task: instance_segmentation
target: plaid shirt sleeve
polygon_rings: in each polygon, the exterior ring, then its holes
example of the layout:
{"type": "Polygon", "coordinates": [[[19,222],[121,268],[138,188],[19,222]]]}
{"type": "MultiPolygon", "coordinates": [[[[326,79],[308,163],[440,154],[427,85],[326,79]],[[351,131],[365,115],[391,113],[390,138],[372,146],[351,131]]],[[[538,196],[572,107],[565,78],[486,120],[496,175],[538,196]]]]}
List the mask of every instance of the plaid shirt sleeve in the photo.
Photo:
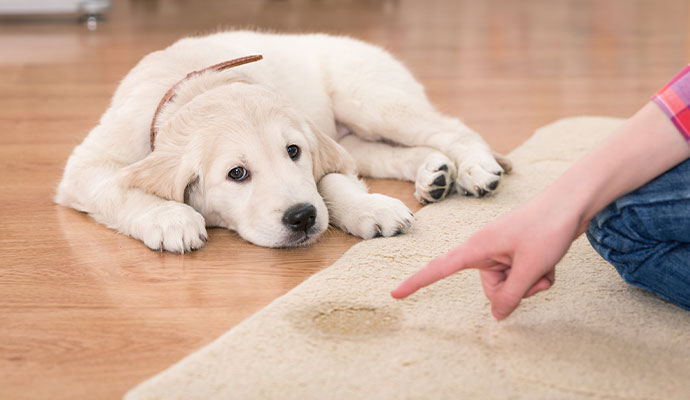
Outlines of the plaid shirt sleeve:
{"type": "Polygon", "coordinates": [[[668,116],[687,141],[690,141],[690,65],[688,65],[665,86],[657,93],[652,98],[668,116]]]}

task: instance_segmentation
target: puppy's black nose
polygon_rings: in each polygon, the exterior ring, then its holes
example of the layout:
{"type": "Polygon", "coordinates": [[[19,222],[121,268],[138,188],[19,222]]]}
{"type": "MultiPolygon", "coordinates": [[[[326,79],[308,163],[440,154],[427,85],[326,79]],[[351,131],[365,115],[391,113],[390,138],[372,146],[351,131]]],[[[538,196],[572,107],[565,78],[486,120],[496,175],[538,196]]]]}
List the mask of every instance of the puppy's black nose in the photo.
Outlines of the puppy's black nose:
{"type": "Polygon", "coordinates": [[[316,210],[313,205],[306,203],[298,204],[288,209],[284,214],[282,220],[283,224],[295,231],[306,231],[314,225],[316,220],[316,210]]]}

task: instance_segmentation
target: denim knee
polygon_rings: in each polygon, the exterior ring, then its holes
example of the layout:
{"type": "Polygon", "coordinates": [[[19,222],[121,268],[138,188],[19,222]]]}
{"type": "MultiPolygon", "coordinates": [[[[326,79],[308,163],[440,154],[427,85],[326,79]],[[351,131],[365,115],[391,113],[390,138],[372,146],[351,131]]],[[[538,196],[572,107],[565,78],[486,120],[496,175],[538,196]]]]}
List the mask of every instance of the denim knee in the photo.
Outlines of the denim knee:
{"type": "Polygon", "coordinates": [[[586,234],[593,248],[606,260],[613,265],[624,280],[630,284],[652,292],[664,299],[690,310],[690,243],[662,239],[666,234],[659,231],[659,222],[656,217],[656,213],[663,213],[665,205],[657,203],[651,204],[632,204],[623,197],[622,201],[612,203],[593,218],[586,234]]]}

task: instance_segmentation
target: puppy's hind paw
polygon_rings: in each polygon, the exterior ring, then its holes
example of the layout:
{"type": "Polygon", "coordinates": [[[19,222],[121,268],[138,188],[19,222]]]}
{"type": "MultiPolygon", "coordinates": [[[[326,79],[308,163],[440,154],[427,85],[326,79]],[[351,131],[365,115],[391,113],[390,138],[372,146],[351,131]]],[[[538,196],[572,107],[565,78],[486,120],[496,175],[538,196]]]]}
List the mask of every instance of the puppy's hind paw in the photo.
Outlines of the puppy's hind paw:
{"type": "Polygon", "coordinates": [[[415,197],[421,204],[427,204],[443,200],[446,196],[452,192],[454,184],[457,174],[455,164],[446,156],[439,152],[435,152],[428,155],[417,171],[415,186],[415,197]]]}
{"type": "Polygon", "coordinates": [[[141,240],[150,248],[157,251],[168,251],[180,254],[198,249],[204,246],[208,236],[206,231],[204,218],[190,206],[178,202],[168,201],[158,206],[136,219],[133,224],[132,236],[141,240]]]}
{"type": "Polygon", "coordinates": [[[511,165],[509,160],[501,156],[498,158],[487,149],[476,150],[466,153],[462,158],[463,162],[458,162],[458,177],[456,181],[457,192],[466,196],[483,197],[492,194],[500,182],[503,174],[510,171],[511,165]]]}

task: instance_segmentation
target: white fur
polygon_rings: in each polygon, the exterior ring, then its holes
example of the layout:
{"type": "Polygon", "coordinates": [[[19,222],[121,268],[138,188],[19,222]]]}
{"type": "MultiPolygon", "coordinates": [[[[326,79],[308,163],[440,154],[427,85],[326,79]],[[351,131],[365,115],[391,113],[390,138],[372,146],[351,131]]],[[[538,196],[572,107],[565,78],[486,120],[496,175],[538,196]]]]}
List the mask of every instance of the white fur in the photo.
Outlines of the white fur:
{"type": "Polygon", "coordinates": [[[154,249],[184,252],[204,246],[207,225],[236,230],[244,239],[262,246],[281,247],[311,244],[331,223],[362,238],[393,235],[409,231],[413,216],[399,200],[368,192],[357,176],[357,166],[367,175],[416,181],[416,196],[421,202],[439,201],[451,191],[453,181],[464,192],[475,195],[489,193],[503,171],[484,141],[460,121],[437,113],[428,101],[422,88],[407,70],[382,49],[352,39],[322,35],[280,35],[241,31],[181,40],[166,49],[149,54],[122,81],[100,122],[70,156],[55,201],[88,213],[97,221],[138,239],[154,249]],[[163,108],[157,119],[156,150],[150,151],[149,130],[154,112],[164,94],[188,73],[227,60],[260,53],[264,60],[219,72],[207,72],[187,80],[177,87],[174,99],[163,108]],[[283,221],[287,210],[298,204],[310,204],[315,208],[314,225],[303,231],[291,230],[283,221]],[[241,166],[250,172],[250,178],[239,183],[228,178],[228,171],[241,166]],[[438,189],[438,175],[447,177],[440,199],[429,194],[438,189]],[[302,153],[295,161],[289,157],[285,148],[298,145],[302,153]]]}

